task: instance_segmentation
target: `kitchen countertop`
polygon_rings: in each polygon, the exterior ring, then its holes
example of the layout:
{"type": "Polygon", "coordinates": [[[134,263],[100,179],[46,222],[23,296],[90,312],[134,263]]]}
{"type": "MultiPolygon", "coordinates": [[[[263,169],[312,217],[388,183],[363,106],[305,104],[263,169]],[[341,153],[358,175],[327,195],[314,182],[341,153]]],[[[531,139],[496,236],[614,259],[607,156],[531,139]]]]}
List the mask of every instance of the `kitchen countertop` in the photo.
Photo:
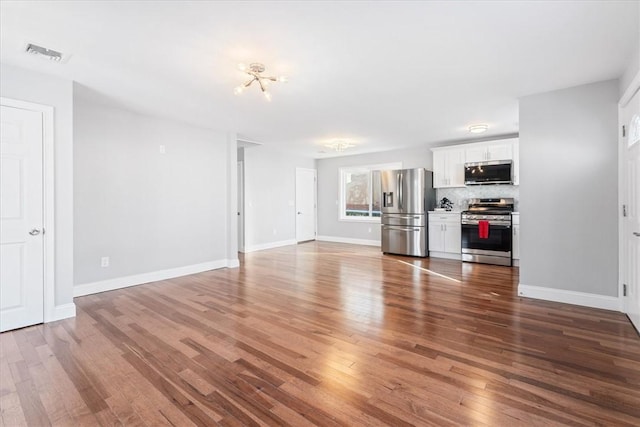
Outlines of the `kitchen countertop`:
{"type": "Polygon", "coordinates": [[[461,211],[456,210],[446,211],[438,211],[430,210],[432,211],[428,211],[428,213],[443,214],[461,214],[461,211]]]}

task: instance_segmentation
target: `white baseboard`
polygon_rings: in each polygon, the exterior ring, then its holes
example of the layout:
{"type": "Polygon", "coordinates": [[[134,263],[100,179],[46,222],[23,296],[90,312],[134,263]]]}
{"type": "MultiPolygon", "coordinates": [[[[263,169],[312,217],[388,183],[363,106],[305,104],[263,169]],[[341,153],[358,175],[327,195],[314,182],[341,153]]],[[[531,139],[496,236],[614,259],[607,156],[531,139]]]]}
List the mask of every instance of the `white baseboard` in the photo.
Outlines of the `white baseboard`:
{"type": "Polygon", "coordinates": [[[67,304],[59,305],[54,307],[47,315],[44,320],[45,323],[52,322],[69,318],[76,317],[76,307],[74,303],[69,303],[67,304]]]}
{"type": "Polygon", "coordinates": [[[320,241],[324,241],[331,242],[352,244],[372,246],[381,246],[381,241],[377,240],[358,239],[354,238],[349,238],[334,236],[317,236],[316,240],[320,241]]]}
{"type": "Polygon", "coordinates": [[[453,253],[439,252],[433,251],[429,251],[429,256],[435,258],[442,258],[456,260],[460,261],[461,259],[461,254],[453,253]]]}
{"type": "Polygon", "coordinates": [[[286,240],[256,245],[251,245],[245,246],[244,253],[248,253],[258,251],[269,249],[277,248],[279,247],[293,245],[297,244],[296,239],[289,239],[291,240],[286,240]]]}
{"type": "Polygon", "coordinates": [[[156,281],[164,280],[187,275],[194,274],[215,269],[223,268],[228,266],[228,260],[219,260],[181,267],[134,275],[77,285],[74,288],[74,297],[82,296],[133,286],[156,281]]]}
{"type": "Polygon", "coordinates": [[[544,287],[533,286],[518,284],[518,295],[524,297],[578,305],[609,310],[620,311],[620,298],[595,294],[544,287]]]}
{"type": "Polygon", "coordinates": [[[239,259],[237,258],[233,259],[227,259],[227,268],[237,268],[240,266],[239,259]]]}

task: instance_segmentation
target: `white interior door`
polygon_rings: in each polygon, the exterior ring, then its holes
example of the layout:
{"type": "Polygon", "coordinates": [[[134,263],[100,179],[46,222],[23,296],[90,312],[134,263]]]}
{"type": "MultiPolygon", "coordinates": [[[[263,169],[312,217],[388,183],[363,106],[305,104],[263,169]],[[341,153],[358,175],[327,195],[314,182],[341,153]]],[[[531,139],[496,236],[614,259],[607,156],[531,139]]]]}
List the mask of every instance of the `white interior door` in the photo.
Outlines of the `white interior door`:
{"type": "Polygon", "coordinates": [[[638,90],[626,106],[621,109],[621,119],[626,131],[623,139],[622,156],[624,200],[626,207],[626,214],[623,218],[622,236],[623,260],[623,282],[627,287],[627,295],[625,299],[625,311],[637,329],[640,331],[640,203],[640,90],[638,90]]]}
{"type": "Polygon", "coordinates": [[[237,164],[237,180],[238,192],[237,205],[238,225],[238,252],[244,252],[244,162],[240,160],[237,164]]]}
{"type": "Polygon", "coordinates": [[[316,236],[316,170],[312,169],[296,168],[296,240],[299,242],[315,240],[316,236]]]}
{"type": "Polygon", "coordinates": [[[1,106],[0,119],[0,258],[0,332],[43,322],[44,312],[44,281],[43,196],[43,122],[42,113],[13,107],[1,106]]]}

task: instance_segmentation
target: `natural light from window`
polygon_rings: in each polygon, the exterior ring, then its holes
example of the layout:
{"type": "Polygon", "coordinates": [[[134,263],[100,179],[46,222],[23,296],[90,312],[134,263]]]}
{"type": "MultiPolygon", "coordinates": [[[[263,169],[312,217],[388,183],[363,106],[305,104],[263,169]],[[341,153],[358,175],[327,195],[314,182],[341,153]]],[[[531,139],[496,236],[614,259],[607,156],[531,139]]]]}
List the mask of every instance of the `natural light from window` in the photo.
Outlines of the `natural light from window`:
{"type": "Polygon", "coordinates": [[[380,176],[380,171],[385,170],[402,169],[402,162],[393,163],[361,166],[345,167],[340,169],[340,209],[339,216],[340,220],[353,221],[367,221],[378,222],[381,215],[381,206],[382,194],[380,176]]]}

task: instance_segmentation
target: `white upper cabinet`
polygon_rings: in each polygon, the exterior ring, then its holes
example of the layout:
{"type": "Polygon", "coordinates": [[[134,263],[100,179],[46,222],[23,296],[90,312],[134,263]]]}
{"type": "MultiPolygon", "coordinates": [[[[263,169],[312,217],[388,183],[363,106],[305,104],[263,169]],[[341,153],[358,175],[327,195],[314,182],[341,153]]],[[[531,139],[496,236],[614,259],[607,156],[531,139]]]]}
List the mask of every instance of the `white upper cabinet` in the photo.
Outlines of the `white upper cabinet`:
{"type": "Polygon", "coordinates": [[[447,147],[439,149],[433,149],[433,156],[434,188],[459,187],[464,187],[464,171],[465,153],[464,149],[447,147]]]}
{"type": "Polygon", "coordinates": [[[465,151],[465,162],[475,162],[495,160],[509,160],[513,159],[513,139],[506,139],[508,140],[497,141],[469,144],[465,151]]]}
{"type": "Polygon", "coordinates": [[[434,188],[460,187],[464,187],[464,163],[469,162],[476,162],[496,160],[513,160],[513,173],[514,185],[519,185],[519,159],[518,138],[500,140],[466,144],[444,147],[432,148],[433,156],[434,188]]]}

